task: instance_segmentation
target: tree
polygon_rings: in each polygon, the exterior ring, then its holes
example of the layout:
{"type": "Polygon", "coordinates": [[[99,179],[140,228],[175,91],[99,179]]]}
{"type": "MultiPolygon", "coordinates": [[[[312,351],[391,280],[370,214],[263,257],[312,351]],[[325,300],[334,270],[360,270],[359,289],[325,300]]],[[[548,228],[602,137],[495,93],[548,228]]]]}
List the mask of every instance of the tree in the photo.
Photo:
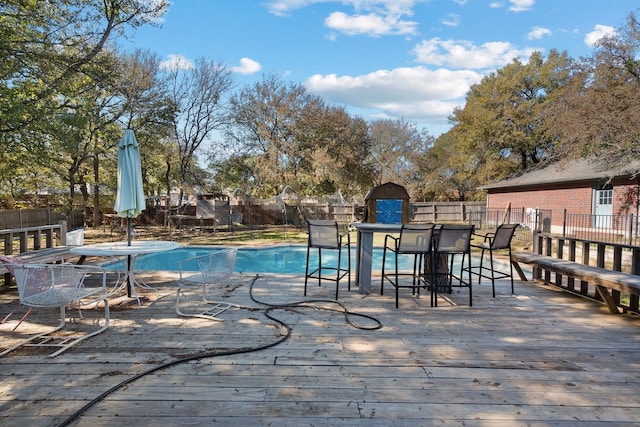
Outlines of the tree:
{"type": "Polygon", "coordinates": [[[106,48],[110,39],[128,29],[155,22],[166,10],[169,1],[108,0],[97,2],[86,0],[10,0],[0,4],[0,113],[3,119],[0,123],[0,143],[4,149],[22,157],[26,165],[38,165],[42,176],[48,173],[64,178],[70,187],[69,208],[73,203],[75,188],[79,183],[85,203],[89,194],[85,185],[92,182],[89,161],[95,158],[93,183],[97,186],[97,153],[104,138],[105,129],[117,119],[109,110],[113,95],[111,81],[116,75],[113,68],[114,53],[106,48]]]}
{"type": "Polygon", "coordinates": [[[309,93],[302,85],[284,82],[273,74],[252,85],[246,86],[230,99],[231,122],[226,131],[227,140],[234,144],[239,152],[251,156],[254,169],[252,179],[258,194],[264,196],[280,194],[287,184],[300,194],[321,195],[333,193],[340,189],[348,193],[357,192],[364,183],[370,182],[370,168],[366,163],[367,155],[371,145],[365,121],[352,117],[341,107],[327,105],[322,99],[309,93]]]}
{"type": "Polygon", "coordinates": [[[198,171],[196,153],[211,138],[214,131],[221,130],[223,125],[227,123],[228,117],[223,99],[232,86],[231,72],[224,65],[200,57],[193,67],[185,68],[174,67],[168,71],[168,88],[167,92],[172,105],[172,123],[173,137],[178,147],[179,159],[180,201],[186,187],[193,183],[193,179],[198,171]]]}
{"type": "Polygon", "coordinates": [[[298,176],[298,185],[309,194],[321,196],[336,193],[339,189],[346,198],[357,194],[361,194],[373,186],[374,168],[370,160],[371,140],[367,124],[362,118],[350,116],[343,107],[335,106],[325,106],[319,112],[307,111],[296,124],[296,128],[304,133],[299,137],[305,148],[303,152],[304,168],[298,176]]]}
{"type": "Polygon", "coordinates": [[[425,131],[420,132],[415,125],[404,120],[379,119],[370,122],[370,131],[372,142],[371,157],[376,170],[375,186],[391,181],[406,187],[410,193],[415,193],[416,188],[415,174],[418,158],[426,152],[429,147],[433,145],[434,138],[425,131]]]}
{"type": "Polygon", "coordinates": [[[415,180],[418,184],[414,197],[426,200],[438,200],[443,201],[476,199],[480,197],[476,192],[477,186],[482,182],[480,177],[477,173],[477,165],[475,156],[460,149],[460,145],[456,138],[455,132],[451,130],[438,137],[432,147],[418,159],[415,180]]]}
{"type": "Polygon", "coordinates": [[[453,128],[458,147],[476,158],[476,165],[483,181],[503,177],[517,170],[523,170],[537,163],[543,158],[553,154],[554,145],[557,141],[548,131],[548,119],[559,90],[568,83],[572,69],[572,62],[565,52],[561,53],[551,50],[546,60],[539,52],[533,53],[525,65],[516,59],[505,67],[483,78],[479,84],[472,86],[467,95],[465,107],[455,110],[450,119],[455,124],[453,128]]]}
{"type": "Polygon", "coordinates": [[[255,156],[257,183],[263,186],[257,191],[274,195],[279,194],[286,185],[290,185],[300,192],[301,190],[295,181],[303,159],[299,136],[296,136],[296,122],[309,110],[318,111],[322,109],[322,101],[317,97],[310,95],[302,85],[283,82],[276,75],[264,76],[262,81],[244,87],[230,99],[230,115],[231,121],[225,132],[227,140],[241,152],[255,156]]]}
{"type": "Polygon", "coordinates": [[[640,67],[640,24],[635,14],[630,14],[625,25],[613,34],[605,37],[598,41],[593,55],[581,61],[571,82],[561,93],[556,108],[553,112],[552,131],[563,142],[560,146],[564,155],[574,157],[595,155],[602,159],[615,162],[622,158],[640,158],[640,67]]]}
{"type": "Polygon", "coordinates": [[[144,24],[155,23],[167,10],[168,0],[143,2],[136,0],[108,0],[97,2],[90,0],[34,0],[30,1],[8,0],[0,6],[0,74],[0,97],[3,101],[0,108],[3,118],[0,128],[0,133],[12,133],[30,124],[51,116],[53,110],[65,107],[54,101],[58,93],[67,91],[67,85],[78,75],[89,71],[85,68],[96,60],[114,34],[122,34],[128,28],[136,28],[144,24]]]}

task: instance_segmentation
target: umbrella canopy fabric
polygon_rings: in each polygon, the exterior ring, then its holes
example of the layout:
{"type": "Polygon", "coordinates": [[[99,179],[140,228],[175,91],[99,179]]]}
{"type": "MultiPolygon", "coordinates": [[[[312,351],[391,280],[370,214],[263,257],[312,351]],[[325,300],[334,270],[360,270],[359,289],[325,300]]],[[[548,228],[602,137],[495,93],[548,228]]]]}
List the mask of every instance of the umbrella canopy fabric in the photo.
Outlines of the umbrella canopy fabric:
{"type": "Polygon", "coordinates": [[[139,147],[133,130],[127,129],[119,144],[117,179],[117,190],[114,209],[119,216],[123,218],[135,218],[146,208],[143,187],[139,147]]]}

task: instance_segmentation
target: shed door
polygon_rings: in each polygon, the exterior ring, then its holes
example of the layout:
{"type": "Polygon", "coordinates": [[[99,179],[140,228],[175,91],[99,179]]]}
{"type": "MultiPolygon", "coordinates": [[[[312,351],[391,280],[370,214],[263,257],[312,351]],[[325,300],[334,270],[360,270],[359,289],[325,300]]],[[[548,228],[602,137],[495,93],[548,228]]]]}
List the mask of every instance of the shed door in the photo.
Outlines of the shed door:
{"type": "Polygon", "coordinates": [[[377,199],[376,202],[376,223],[395,224],[402,223],[402,207],[403,199],[377,199]]]}
{"type": "Polygon", "coordinates": [[[593,227],[608,228],[611,226],[611,217],[613,213],[613,189],[603,189],[595,191],[594,200],[594,214],[595,212],[593,227]]]}

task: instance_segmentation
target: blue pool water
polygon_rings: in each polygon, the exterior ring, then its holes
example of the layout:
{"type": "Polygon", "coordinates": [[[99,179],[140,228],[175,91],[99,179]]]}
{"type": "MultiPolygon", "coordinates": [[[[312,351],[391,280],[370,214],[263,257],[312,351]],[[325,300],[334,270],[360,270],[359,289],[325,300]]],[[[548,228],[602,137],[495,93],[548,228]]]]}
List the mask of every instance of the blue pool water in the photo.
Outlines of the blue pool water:
{"type": "MultiPolygon", "coordinates": [[[[286,245],[280,246],[253,248],[239,247],[238,249],[234,271],[240,273],[264,273],[305,274],[307,246],[286,245]]],[[[180,271],[180,261],[223,249],[219,247],[185,246],[170,251],[146,255],[141,257],[136,261],[135,269],[145,271],[180,271]]],[[[330,265],[335,265],[337,256],[335,251],[324,251],[323,256],[323,264],[330,265]]],[[[413,269],[413,257],[401,257],[399,269],[413,269]]],[[[382,248],[374,248],[373,259],[373,266],[380,266],[382,262],[382,248]]],[[[123,261],[108,265],[111,268],[123,270],[125,265],[123,261]]],[[[197,268],[195,263],[185,263],[184,269],[193,271],[197,268]]],[[[312,251],[311,265],[317,265],[317,251],[312,251]]],[[[352,268],[355,268],[355,258],[356,254],[355,247],[352,247],[351,255],[352,261],[352,268]]],[[[393,264],[387,260],[387,267],[392,268],[393,264]]],[[[347,267],[347,260],[343,259],[343,265],[347,267]]],[[[345,258],[346,252],[342,252],[345,258]]]]}

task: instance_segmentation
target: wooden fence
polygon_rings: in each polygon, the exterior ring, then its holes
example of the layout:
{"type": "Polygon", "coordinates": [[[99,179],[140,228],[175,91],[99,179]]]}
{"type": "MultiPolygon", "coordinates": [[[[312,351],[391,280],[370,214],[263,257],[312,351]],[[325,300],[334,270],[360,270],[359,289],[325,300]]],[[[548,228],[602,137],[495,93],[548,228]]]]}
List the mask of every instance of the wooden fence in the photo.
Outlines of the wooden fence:
{"type": "Polygon", "coordinates": [[[83,227],[83,216],[79,211],[75,211],[71,214],[66,214],[58,211],[52,208],[31,208],[25,209],[0,210],[0,229],[13,229],[57,224],[61,221],[66,221],[69,230],[83,227]]]}
{"type": "MultiPolygon", "coordinates": [[[[365,204],[351,203],[333,203],[324,201],[315,202],[286,203],[286,210],[281,203],[257,203],[240,205],[232,204],[230,214],[242,218],[242,223],[249,226],[256,225],[276,225],[286,223],[299,226],[307,219],[332,219],[344,224],[356,221],[364,221],[365,204]]],[[[474,213],[484,209],[485,202],[413,202],[411,206],[411,222],[417,223],[436,222],[468,222],[474,213]]],[[[72,215],[66,215],[50,208],[26,209],[0,211],[0,229],[20,228],[55,224],[61,220],[66,220],[70,230],[83,226],[83,216],[77,212],[72,215]]],[[[165,224],[164,216],[158,216],[157,225],[165,224]]],[[[155,217],[147,215],[144,219],[148,222],[153,222],[155,217]]],[[[189,211],[196,218],[195,207],[189,211]]]]}

